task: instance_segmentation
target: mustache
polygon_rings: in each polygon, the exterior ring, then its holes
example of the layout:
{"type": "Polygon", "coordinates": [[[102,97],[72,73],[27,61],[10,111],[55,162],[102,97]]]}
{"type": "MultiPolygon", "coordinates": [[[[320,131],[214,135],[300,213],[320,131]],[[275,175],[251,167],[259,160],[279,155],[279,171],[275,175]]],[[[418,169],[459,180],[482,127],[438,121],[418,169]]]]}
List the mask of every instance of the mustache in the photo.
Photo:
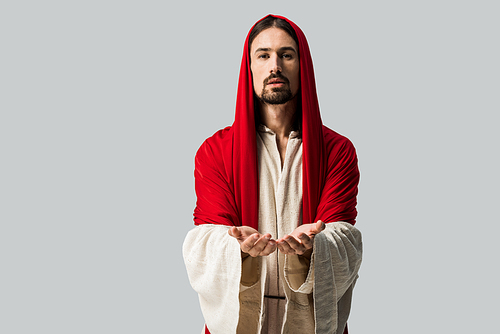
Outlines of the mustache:
{"type": "Polygon", "coordinates": [[[271,79],[279,79],[283,81],[287,84],[289,84],[289,80],[287,78],[280,74],[273,73],[263,81],[265,87],[271,79]]]}

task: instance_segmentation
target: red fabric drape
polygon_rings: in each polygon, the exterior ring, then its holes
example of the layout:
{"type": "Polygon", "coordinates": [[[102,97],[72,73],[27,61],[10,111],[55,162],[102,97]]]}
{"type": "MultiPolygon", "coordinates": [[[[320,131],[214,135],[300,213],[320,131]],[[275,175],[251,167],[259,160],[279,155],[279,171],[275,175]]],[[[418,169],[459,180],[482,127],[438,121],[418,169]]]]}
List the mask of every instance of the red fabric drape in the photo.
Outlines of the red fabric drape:
{"type": "MultiPolygon", "coordinates": [[[[203,143],[195,156],[195,188],[197,196],[197,203],[194,213],[194,224],[218,224],[232,226],[248,226],[258,229],[259,184],[254,111],[254,97],[247,35],[244,46],[238,86],[235,119],[233,125],[217,132],[203,143]]],[[[357,187],[359,179],[355,149],[349,140],[322,125],[316,90],[312,59],[306,38],[298,26],[286,18],[272,15],[287,21],[294,29],[298,38],[300,65],[303,155],[302,165],[303,171],[303,223],[311,223],[320,219],[325,222],[343,221],[354,224],[357,213],[356,208],[357,187]]]]}

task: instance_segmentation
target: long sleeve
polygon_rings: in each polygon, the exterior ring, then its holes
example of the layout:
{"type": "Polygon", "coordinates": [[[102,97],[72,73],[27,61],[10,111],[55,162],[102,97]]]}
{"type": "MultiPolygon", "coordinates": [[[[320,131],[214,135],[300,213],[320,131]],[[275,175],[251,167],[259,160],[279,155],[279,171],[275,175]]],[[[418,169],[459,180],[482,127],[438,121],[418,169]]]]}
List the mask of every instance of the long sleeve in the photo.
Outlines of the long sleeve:
{"type": "Polygon", "coordinates": [[[328,223],[326,229],[315,237],[314,253],[314,293],[316,333],[343,333],[350,310],[352,292],[359,268],[361,264],[362,252],[361,234],[354,226],[357,213],[356,207],[359,178],[358,162],[355,149],[351,142],[346,138],[325,127],[324,128],[325,141],[328,154],[328,169],[324,185],[314,221],[321,220],[328,223]]]}
{"type": "Polygon", "coordinates": [[[296,293],[314,293],[314,301],[316,333],[342,333],[349,315],[353,286],[356,281],[362,258],[362,244],[361,233],[351,224],[343,222],[326,223],[326,229],[315,237],[314,251],[309,265],[302,259],[295,255],[286,256],[284,270],[285,281],[290,289],[296,293]]]}
{"type": "Polygon", "coordinates": [[[328,223],[326,229],[315,237],[314,248],[314,297],[316,334],[331,333],[342,333],[344,329],[349,314],[352,288],[357,278],[362,258],[362,242],[361,233],[351,224],[343,222],[328,223]]]}
{"type": "Polygon", "coordinates": [[[218,225],[206,224],[194,228],[187,234],[183,246],[183,255],[189,279],[194,290],[199,294],[200,306],[208,328],[212,333],[231,334],[236,333],[239,316],[239,296],[241,272],[241,253],[238,241],[227,234],[230,227],[218,225]]]}
{"type": "MultiPolygon", "coordinates": [[[[208,330],[213,333],[257,333],[260,325],[262,297],[262,283],[261,276],[265,274],[265,267],[260,260],[247,259],[242,262],[240,246],[237,240],[229,236],[227,232],[233,226],[245,225],[257,228],[257,207],[248,215],[239,203],[242,197],[235,196],[241,193],[235,187],[232,163],[232,147],[233,137],[231,128],[227,128],[216,133],[202,144],[195,157],[195,186],[197,201],[194,213],[194,223],[199,226],[189,232],[184,243],[183,249],[186,266],[191,285],[199,295],[200,305],[208,330]],[[241,275],[253,270],[257,271],[247,275],[241,275]]],[[[251,185],[244,190],[250,192],[251,185]]],[[[258,189],[256,184],[254,191],[258,189]]]]}

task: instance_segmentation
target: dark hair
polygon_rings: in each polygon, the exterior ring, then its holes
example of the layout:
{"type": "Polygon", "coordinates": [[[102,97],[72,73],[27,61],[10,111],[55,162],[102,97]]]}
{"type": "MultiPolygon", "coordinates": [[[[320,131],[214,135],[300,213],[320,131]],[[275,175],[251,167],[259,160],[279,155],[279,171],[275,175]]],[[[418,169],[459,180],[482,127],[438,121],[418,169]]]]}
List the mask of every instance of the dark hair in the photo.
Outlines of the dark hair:
{"type": "Polygon", "coordinates": [[[293,28],[286,20],[279,18],[271,16],[267,16],[267,17],[260,21],[254,26],[249,35],[248,47],[250,52],[251,44],[258,34],[265,30],[269,28],[275,27],[283,30],[289,34],[294,40],[298,46],[299,44],[297,36],[293,28]]]}

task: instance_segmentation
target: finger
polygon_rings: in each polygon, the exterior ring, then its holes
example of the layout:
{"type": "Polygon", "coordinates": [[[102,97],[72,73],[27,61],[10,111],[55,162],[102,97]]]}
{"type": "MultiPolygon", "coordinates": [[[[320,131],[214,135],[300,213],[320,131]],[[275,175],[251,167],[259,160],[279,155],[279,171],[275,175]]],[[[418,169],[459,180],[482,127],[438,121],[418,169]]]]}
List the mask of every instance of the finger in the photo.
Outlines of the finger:
{"type": "Polygon", "coordinates": [[[301,233],[298,237],[302,244],[306,249],[312,248],[314,236],[309,237],[306,233],[301,233]]]}
{"type": "Polygon", "coordinates": [[[293,254],[293,251],[286,241],[282,240],[277,243],[277,247],[281,253],[286,254],[293,254]]]}
{"type": "Polygon", "coordinates": [[[228,234],[233,237],[238,239],[239,238],[243,235],[242,234],[240,230],[236,227],[233,227],[228,230],[228,234]]]}
{"type": "Polygon", "coordinates": [[[243,241],[240,242],[240,247],[243,252],[248,253],[252,248],[259,238],[259,233],[255,233],[251,235],[243,241]]]}
{"type": "Polygon", "coordinates": [[[295,254],[303,254],[306,249],[304,245],[298,240],[292,236],[290,235],[284,238],[292,249],[293,249],[295,254]]]}
{"type": "Polygon", "coordinates": [[[326,224],[320,220],[319,220],[315,223],[314,230],[313,234],[317,234],[324,230],[326,228],[326,224]]]}
{"type": "Polygon", "coordinates": [[[267,244],[265,248],[261,251],[260,255],[263,256],[267,256],[274,252],[277,248],[277,244],[275,240],[271,239],[267,244]]]}
{"type": "Polygon", "coordinates": [[[283,247],[283,241],[276,241],[277,248],[280,252],[285,253],[285,251],[283,247]]]}
{"type": "Polygon", "coordinates": [[[265,234],[267,235],[262,236],[257,240],[253,246],[248,252],[252,257],[255,257],[260,255],[261,253],[266,247],[270,240],[271,236],[270,234],[265,234]]]}
{"type": "Polygon", "coordinates": [[[295,254],[295,250],[293,249],[289,243],[289,239],[284,238],[283,237],[279,243],[278,243],[280,250],[282,253],[292,255],[290,254],[295,254]]]}

